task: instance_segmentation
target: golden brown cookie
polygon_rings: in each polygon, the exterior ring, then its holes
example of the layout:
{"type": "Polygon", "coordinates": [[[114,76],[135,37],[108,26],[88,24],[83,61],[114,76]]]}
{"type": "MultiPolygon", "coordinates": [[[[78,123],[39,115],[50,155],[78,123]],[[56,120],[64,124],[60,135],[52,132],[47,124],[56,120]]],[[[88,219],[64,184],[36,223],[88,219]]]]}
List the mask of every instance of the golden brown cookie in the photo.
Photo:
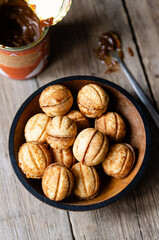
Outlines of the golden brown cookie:
{"type": "Polygon", "coordinates": [[[50,165],[52,161],[52,157],[50,151],[42,144],[38,142],[26,142],[28,143],[24,143],[20,148],[18,155],[18,164],[21,169],[26,175],[27,178],[41,178],[46,168],[50,165]]]}
{"type": "Polygon", "coordinates": [[[109,144],[106,135],[103,134],[97,130],[93,128],[87,128],[79,133],[74,143],[73,148],[73,153],[76,159],[84,164],[88,166],[94,166],[98,164],[103,161],[108,151],[109,144]]]}
{"type": "Polygon", "coordinates": [[[135,153],[132,147],[128,144],[116,144],[111,146],[106,157],[102,163],[103,169],[106,174],[110,176],[112,176],[116,178],[124,178],[129,173],[133,166],[135,161],[135,153]]]}
{"type": "Polygon", "coordinates": [[[103,115],[95,120],[95,128],[99,130],[101,132],[107,135],[109,139],[113,140],[114,141],[120,141],[124,138],[126,130],[125,124],[123,119],[118,113],[114,112],[109,112],[104,115],[103,115]]]}
{"type": "Polygon", "coordinates": [[[54,85],[47,87],[41,94],[39,100],[40,106],[45,113],[49,116],[53,117],[56,116],[60,116],[66,114],[70,109],[73,103],[73,99],[72,95],[70,91],[66,86],[60,85],[54,85]]]}
{"type": "Polygon", "coordinates": [[[72,110],[74,111],[69,112],[66,116],[70,118],[71,119],[76,123],[78,132],[82,131],[83,129],[88,128],[90,127],[90,123],[88,119],[84,114],[77,110],[72,110]]]}
{"type": "Polygon", "coordinates": [[[68,168],[71,168],[76,162],[76,160],[71,149],[70,148],[68,149],[55,149],[51,148],[50,151],[52,152],[53,160],[54,163],[58,163],[64,165],[68,168]]]}
{"type": "Polygon", "coordinates": [[[65,116],[57,116],[52,119],[51,122],[48,123],[46,131],[47,133],[46,140],[50,145],[52,148],[65,149],[69,148],[74,142],[75,138],[77,134],[77,127],[74,121],[69,118],[65,116]]]}
{"type": "Polygon", "coordinates": [[[78,163],[74,165],[71,170],[73,174],[74,178],[74,188],[73,190],[75,195],[79,197],[81,199],[92,199],[98,194],[99,188],[99,178],[97,173],[94,167],[87,166],[80,163],[78,163]]]}
{"type": "Polygon", "coordinates": [[[37,141],[42,143],[46,142],[46,128],[49,121],[51,121],[51,118],[45,114],[41,113],[39,113],[30,118],[27,123],[25,127],[25,128],[24,132],[27,143],[29,141],[37,141]]]}
{"type": "Polygon", "coordinates": [[[90,85],[86,85],[79,91],[77,99],[77,103],[79,108],[81,112],[87,116],[87,117],[92,118],[100,117],[107,109],[109,101],[109,97],[107,93],[104,89],[99,86],[95,84],[88,84],[90,85]]]}
{"type": "Polygon", "coordinates": [[[74,183],[74,179],[71,171],[66,167],[62,165],[55,163],[53,164],[51,164],[45,171],[43,175],[42,182],[42,188],[45,195],[50,199],[56,201],[61,201],[67,197],[69,196],[73,189],[74,183]]]}

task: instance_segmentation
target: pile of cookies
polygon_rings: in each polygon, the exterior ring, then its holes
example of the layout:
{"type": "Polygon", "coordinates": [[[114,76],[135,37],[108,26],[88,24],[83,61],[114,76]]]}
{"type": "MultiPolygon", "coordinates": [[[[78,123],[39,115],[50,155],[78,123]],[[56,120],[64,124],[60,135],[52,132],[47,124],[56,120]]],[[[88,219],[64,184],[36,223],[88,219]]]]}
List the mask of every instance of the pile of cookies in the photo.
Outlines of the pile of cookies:
{"type": "MultiPolygon", "coordinates": [[[[45,195],[50,199],[56,201],[60,201],[69,196],[73,192],[79,199],[92,199],[99,193],[99,173],[96,168],[100,163],[105,174],[117,178],[124,178],[131,170],[135,161],[135,156],[133,148],[129,144],[121,143],[125,135],[126,130],[123,118],[117,112],[106,112],[109,102],[109,97],[106,91],[96,84],[88,84],[81,88],[77,96],[77,104],[80,110],[70,110],[73,104],[73,97],[70,91],[66,86],[60,85],[55,85],[47,87],[41,94],[39,100],[40,106],[44,113],[39,113],[30,118],[26,124],[24,133],[26,141],[20,148],[18,156],[19,166],[27,178],[42,178],[42,188],[45,195]],[[90,118],[95,120],[93,129],[90,118]]],[[[100,184],[106,184],[104,181],[100,184]]]]}

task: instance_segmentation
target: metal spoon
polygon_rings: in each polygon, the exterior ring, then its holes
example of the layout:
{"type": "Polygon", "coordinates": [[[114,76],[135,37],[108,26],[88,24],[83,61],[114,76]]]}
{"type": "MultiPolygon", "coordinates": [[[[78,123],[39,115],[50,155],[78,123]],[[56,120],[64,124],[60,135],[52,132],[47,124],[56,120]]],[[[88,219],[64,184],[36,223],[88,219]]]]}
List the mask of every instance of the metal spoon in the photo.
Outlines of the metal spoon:
{"type": "Polygon", "coordinates": [[[132,86],[137,95],[141,101],[147,109],[154,121],[157,127],[159,128],[159,116],[157,112],[146,95],[145,94],[138,83],[136,81],[125,64],[121,59],[117,51],[110,51],[111,56],[116,59],[122,68],[124,72],[132,86]]]}

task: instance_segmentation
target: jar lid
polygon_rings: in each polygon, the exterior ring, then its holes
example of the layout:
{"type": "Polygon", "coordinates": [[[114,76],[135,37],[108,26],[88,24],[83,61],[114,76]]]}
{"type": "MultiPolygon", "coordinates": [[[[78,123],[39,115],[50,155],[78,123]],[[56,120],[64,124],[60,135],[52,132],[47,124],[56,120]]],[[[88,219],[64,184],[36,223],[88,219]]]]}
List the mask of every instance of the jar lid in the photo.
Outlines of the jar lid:
{"type": "Polygon", "coordinates": [[[54,17],[53,18],[53,24],[51,25],[55,25],[58,22],[62,20],[65,15],[66,15],[70,8],[72,1],[73,0],[25,0],[28,4],[35,12],[39,19],[43,20],[54,17]]]}

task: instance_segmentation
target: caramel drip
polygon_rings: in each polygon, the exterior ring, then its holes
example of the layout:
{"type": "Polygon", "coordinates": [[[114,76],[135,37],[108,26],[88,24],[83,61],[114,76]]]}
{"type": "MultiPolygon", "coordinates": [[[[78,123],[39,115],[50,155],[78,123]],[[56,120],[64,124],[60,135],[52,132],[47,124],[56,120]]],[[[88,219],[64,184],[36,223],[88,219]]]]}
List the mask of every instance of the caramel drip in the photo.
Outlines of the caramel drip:
{"type": "Polygon", "coordinates": [[[61,129],[63,119],[65,119],[61,116],[60,115],[59,125],[59,129],[61,129]]]}
{"type": "Polygon", "coordinates": [[[121,173],[126,163],[127,158],[128,154],[128,149],[126,149],[126,156],[123,162],[123,164],[120,171],[117,173],[120,174],[121,173]]]}
{"type": "Polygon", "coordinates": [[[69,196],[70,192],[70,181],[71,183],[70,177],[66,169],[66,172],[69,184],[67,192],[65,196],[65,198],[69,196]]]}
{"type": "Polygon", "coordinates": [[[117,138],[118,126],[117,116],[115,112],[114,115],[116,124],[116,128],[115,139],[117,138]]]}
{"type": "Polygon", "coordinates": [[[92,194],[93,196],[95,194],[96,184],[96,180],[93,167],[91,167],[92,174],[94,179],[94,188],[92,194]]]}
{"type": "Polygon", "coordinates": [[[102,103],[103,103],[101,97],[99,93],[95,87],[91,85],[88,85],[93,89],[94,89],[97,94],[98,95],[101,102],[102,103]]]}
{"type": "Polygon", "coordinates": [[[56,197],[57,199],[58,190],[60,181],[61,173],[61,169],[58,176],[58,177],[56,189],[55,196],[55,201],[57,200],[56,197]]]}
{"type": "Polygon", "coordinates": [[[67,139],[68,137],[68,139],[76,137],[76,135],[74,136],[55,136],[57,135],[54,136],[47,133],[48,136],[52,138],[61,138],[65,139],[63,138],[67,139]]]}
{"type": "Polygon", "coordinates": [[[72,97],[68,97],[68,98],[63,101],[63,102],[53,105],[41,105],[41,107],[52,107],[61,105],[70,99],[72,97]]]}
{"type": "Polygon", "coordinates": [[[65,166],[64,161],[64,155],[62,150],[60,150],[61,156],[61,160],[62,164],[64,164],[65,166]]]}
{"type": "Polygon", "coordinates": [[[82,164],[80,164],[80,169],[83,181],[83,185],[86,193],[86,195],[88,195],[85,183],[84,176],[83,175],[82,164]]]}
{"type": "Polygon", "coordinates": [[[35,160],[33,155],[29,146],[27,146],[28,150],[29,153],[34,164],[39,171],[40,172],[41,172],[39,167],[37,163],[36,164],[36,160],[35,160]]]}
{"type": "Polygon", "coordinates": [[[98,154],[99,154],[102,149],[104,142],[104,134],[102,134],[103,137],[101,147],[97,152],[95,156],[94,155],[94,160],[98,154]]]}
{"type": "Polygon", "coordinates": [[[48,119],[45,126],[38,139],[37,140],[38,142],[40,138],[41,138],[45,131],[48,123],[50,119],[48,117],[48,119]]]}
{"type": "Polygon", "coordinates": [[[47,156],[45,152],[42,148],[40,144],[38,146],[41,150],[45,158],[45,164],[46,168],[48,164],[48,160],[47,156]]]}
{"type": "MultiPolygon", "coordinates": [[[[87,107],[83,105],[79,102],[77,103],[82,106],[82,107],[91,111],[97,110],[96,109],[87,108],[87,107]]],[[[103,110],[105,107],[98,109],[99,110],[103,110]]],[[[89,100],[89,99],[88,98],[88,100],[89,100]]]]}
{"type": "Polygon", "coordinates": [[[83,156],[83,158],[81,162],[84,164],[85,162],[85,157],[90,144],[97,131],[97,129],[93,134],[86,148],[85,152],[83,156]]]}

